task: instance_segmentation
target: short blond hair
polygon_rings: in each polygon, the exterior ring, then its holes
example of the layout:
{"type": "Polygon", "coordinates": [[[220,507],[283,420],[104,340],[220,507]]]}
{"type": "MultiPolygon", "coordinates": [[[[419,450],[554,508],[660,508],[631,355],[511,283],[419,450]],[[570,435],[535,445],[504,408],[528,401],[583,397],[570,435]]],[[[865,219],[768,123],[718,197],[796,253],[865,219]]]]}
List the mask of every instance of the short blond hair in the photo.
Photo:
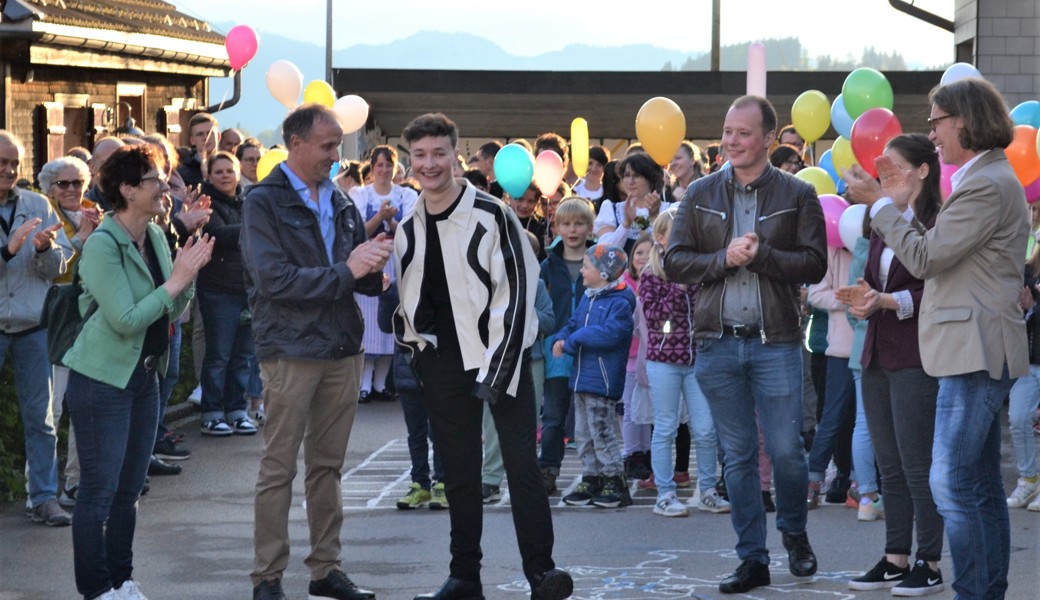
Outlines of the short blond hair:
{"type": "Polygon", "coordinates": [[[596,218],[591,203],[587,199],[577,196],[569,196],[562,201],[557,208],[553,220],[554,224],[560,222],[564,219],[578,221],[587,224],[591,226],[596,218]]]}

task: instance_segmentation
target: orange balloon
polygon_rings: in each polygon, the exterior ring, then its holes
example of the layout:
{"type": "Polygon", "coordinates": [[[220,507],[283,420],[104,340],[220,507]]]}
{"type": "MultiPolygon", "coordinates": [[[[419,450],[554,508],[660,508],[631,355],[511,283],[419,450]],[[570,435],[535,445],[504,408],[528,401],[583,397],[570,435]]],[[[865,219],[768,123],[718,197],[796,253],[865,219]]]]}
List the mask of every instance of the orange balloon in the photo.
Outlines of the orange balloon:
{"type": "Polygon", "coordinates": [[[649,155],[662,167],[670,163],[686,134],[686,125],[685,118],[679,106],[672,100],[662,97],[656,97],[647,101],[640,109],[637,115],[635,124],[637,137],[649,155]]]}
{"type": "Polygon", "coordinates": [[[1038,147],[1040,143],[1037,139],[1038,132],[1036,128],[1026,125],[1017,125],[1015,129],[1015,133],[1013,141],[1005,150],[1008,159],[1015,172],[1018,179],[1023,186],[1028,186],[1040,177],[1040,156],[1038,156],[1038,147]]]}

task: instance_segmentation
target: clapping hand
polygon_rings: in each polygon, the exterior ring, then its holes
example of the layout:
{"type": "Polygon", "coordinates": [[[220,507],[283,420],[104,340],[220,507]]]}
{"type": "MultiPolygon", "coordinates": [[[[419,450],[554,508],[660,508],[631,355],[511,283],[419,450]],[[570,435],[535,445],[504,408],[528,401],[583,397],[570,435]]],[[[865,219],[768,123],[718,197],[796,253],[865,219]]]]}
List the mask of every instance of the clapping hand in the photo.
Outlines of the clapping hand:
{"type": "Polygon", "coordinates": [[[57,231],[61,229],[62,225],[60,222],[42,229],[33,236],[33,244],[37,252],[42,252],[50,248],[54,240],[55,240],[57,231]]]}
{"type": "Polygon", "coordinates": [[[355,280],[370,274],[382,271],[388,261],[393,249],[393,240],[384,233],[380,233],[374,238],[359,245],[352,250],[346,262],[355,278],[355,280]]]}

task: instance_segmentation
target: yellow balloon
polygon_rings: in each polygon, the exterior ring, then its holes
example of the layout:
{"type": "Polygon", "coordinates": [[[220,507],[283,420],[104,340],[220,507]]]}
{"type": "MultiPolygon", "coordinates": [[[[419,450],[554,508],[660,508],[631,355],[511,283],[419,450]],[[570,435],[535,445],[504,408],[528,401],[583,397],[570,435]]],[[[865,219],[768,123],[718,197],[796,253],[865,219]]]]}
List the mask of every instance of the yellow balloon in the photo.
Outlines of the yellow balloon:
{"type": "Polygon", "coordinates": [[[818,196],[826,194],[837,194],[836,183],[825,170],[819,167],[810,167],[800,170],[795,176],[813,185],[816,190],[818,196]]]}
{"type": "Polygon", "coordinates": [[[672,100],[662,97],[656,97],[647,101],[640,109],[637,115],[635,124],[637,137],[649,155],[661,166],[667,165],[673,158],[680,144],[686,136],[686,125],[685,118],[679,106],[672,100]]]}
{"type": "Polygon", "coordinates": [[[579,177],[584,177],[587,171],[589,158],[589,141],[588,126],[587,121],[583,118],[579,117],[574,119],[571,124],[571,136],[570,143],[571,163],[574,173],[579,177]]]}
{"type": "Polygon", "coordinates": [[[849,140],[843,137],[838,137],[831,148],[833,163],[837,172],[840,177],[852,166],[858,164],[849,140]]]}
{"type": "Polygon", "coordinates": [[[809,90],[798,96],[792,107],[792,122],[799,135],[808,143],[812,143],[818,140],[827,130],[830,125],[830,114],[831,104],[823,93],[816,90],[809,90]]]}
{"type": "Polygon", "coordinates": [[[330,108],[334,105],[336,98],[334,90],[326,81],[316,80],[307,84],[304,93],[304,103],[316,103],[321,104],[330,108]]]}
{"type": "Polygon", "coordinates": [[[288,155],[287,151],[283,149],[278,148],[267,150],[259,160],[257,166],[257,173],[258,181],[263,179],[279,164],[287,159],[288,155]]]}

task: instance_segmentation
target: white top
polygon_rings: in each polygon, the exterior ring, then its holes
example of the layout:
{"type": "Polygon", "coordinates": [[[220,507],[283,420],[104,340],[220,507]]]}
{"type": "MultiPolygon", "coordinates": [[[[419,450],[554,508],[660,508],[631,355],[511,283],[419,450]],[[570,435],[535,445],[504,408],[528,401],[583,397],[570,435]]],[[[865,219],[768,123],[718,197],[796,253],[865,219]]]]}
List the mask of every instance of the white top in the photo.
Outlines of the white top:
{"type": "MultiPolygon", "coordinates": [[[[419,195],[412,189],[392,184],[390,193],[384,196],[377,193],[375,186],[371,185],[353,187],[348,194],[357,206],[365,222],[367,222],[376,215],[384,202],[388,202],[399,210],[393,218],[399,222],[412,211],[419,195]]],[[[386,228],[381,225],[378,231],[382,231],[386,228]]]]}
{"type": "Polygon", "coordinates": [[[575,195],[594,201],[600,199],[603,195],[604,190],[603,189],[602,182],[598,190],[592,191],[585,187],[585,180],[581,178],[575,185],[572,190],[573,195],[575,195]]]}

